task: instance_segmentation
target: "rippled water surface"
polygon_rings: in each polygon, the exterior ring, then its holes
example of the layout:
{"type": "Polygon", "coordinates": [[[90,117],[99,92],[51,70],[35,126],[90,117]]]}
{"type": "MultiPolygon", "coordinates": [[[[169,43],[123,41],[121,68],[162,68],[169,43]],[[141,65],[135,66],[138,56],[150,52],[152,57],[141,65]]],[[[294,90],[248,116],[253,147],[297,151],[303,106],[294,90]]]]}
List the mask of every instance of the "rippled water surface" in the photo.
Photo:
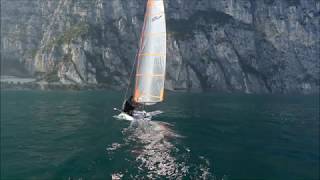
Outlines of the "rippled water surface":
{"type": "Polygon", "coordinates": [[[161,109],[166,113],[157,117],[150,123],[142,122],[132,124],[112,118],[116,113],[112,109],[121,105],[121,93],[109,91],[89,92],[59,92],[21,91],[3,91],[1,95],[1,179],[156,179],[284,179],[319,179],[319,96],[294,96],[248,95],[179,93],[168,93],[165,102],[149,110],[161,109]]]}

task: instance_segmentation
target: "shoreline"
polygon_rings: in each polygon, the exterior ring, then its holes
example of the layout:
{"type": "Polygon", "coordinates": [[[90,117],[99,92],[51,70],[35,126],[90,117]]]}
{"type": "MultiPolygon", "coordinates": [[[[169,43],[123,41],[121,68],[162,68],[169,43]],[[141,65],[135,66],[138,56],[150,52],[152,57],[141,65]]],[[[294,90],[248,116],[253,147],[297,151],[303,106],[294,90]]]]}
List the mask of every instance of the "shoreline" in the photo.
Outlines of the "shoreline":
{"type": "MultiPolygon", "coordinates": [[[[123,90],[123,87],[107,85],[108,84],[73,84],[51,83],[37,82],[21,83],[17,83],[17,84],[5,82],[1,81],[0,86],[0,90],[3,91],[17,91],[15,90],[22,91],[36,90],[43,91],[56,91],[54,90],[63,91],[99,91],[108,90],[119,91],[123,90]]],[[[254,93],[232,92],[210,91],[185,91],[165,89],[169,92],[180,93],[199,93],[204,94],[208,93],[227,94],[231,94],[254,95],[263,95],[270,96],[268,95],[283,96],[297,95],[306,96],[320,96],[320,92],[306,93],[254,93]]]]}
{"type": "Polygon", "coordinates": [[[40,90],[44,91],[57,90],[64,90],[69,91],[69,90],[73,91],[88,90],[105,90],[109,89],[118,90],[122,89],[120,87],[116,87],[104,84],[67,84],[57,83],[37,82],[31,82],[23,83],[19,82],[17,83],[7,82],[1,81],[0,88],[0,90],[40,90]]]}
{"type": "Polygon", "coordinates": [[[49,82],[41,80],[39,80],[35,78],[24,78],[13,76],[1,76],[0,81],[0,89],[3,90],[42,90],[46,91],[55,90],[103,90],[110,89],[119,90],[122,88],[105,84],[78,84],[72,83],[68,84],[64,84],[60,82],[49,82]]]}
{"type": "MultiPolygon", "coordinates": [[[[64,84],[60,82],[49,82],[41,80],[37,80],[36,78],[24,78],[12,76],[0,76],[0,90],[39,90],[44,91],[59,90],[72,91],[95,90],[114,90],[119,91],[124,89],[125,87],[99,83],[100,84],[78,84],[72,83],[68,84],[64,84]]],[[[206,89],[199,90],[177,89],[166,89],[167,91],[174,92],[187,92],[202,93],[206,93],[210,92],[211,93],[242,94],[251,95],[249,94],[264,95],[320,95],[320,90],[307,93],[299,92],[284,93],[274,92],[275,93],[270,92],[266,93],[256,93],[234,92],[228,91],[204,90],[206,89]]]]}

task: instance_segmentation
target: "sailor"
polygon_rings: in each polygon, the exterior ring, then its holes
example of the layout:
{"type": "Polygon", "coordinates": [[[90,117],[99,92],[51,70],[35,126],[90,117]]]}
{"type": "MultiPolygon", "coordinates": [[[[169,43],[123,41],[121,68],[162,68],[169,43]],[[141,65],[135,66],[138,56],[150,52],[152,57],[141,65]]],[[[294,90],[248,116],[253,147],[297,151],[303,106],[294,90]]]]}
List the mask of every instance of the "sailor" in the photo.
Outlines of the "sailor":
{"type": "Polygon", "coordinates": [[[135,102],[134,101],[133,96],[129,96],[131,97],[125,101],[123,108],[123,112],[124,112],[131,116],[133,115],[133,111],[135,110],[136,106],[135,102]]]}

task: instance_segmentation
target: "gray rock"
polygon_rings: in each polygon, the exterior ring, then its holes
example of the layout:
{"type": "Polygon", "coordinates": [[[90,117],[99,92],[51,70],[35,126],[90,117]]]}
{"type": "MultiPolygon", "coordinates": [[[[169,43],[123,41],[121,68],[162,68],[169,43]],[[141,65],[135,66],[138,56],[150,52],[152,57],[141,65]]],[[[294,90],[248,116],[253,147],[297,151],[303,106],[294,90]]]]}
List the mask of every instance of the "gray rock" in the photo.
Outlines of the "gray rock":
{"type": "MultiPolygon", "coordinates": [[[[166,85],[168,90],[199,91],[214,91],[256,93],[319,93],[320,62],[320,23],[320,1],[316,0],[303,1],[295,0],[236,0],[204,0],[194,1],[166,0],[168,38],[167,43],[168,47],[166,85]]],[[[42,76],[67,84],[106,84],[112,86],[125,87],[131,82],[128,78],[132,69],[137,51],[144,14],[145,0],[85,0],[81,1],[65,0],[31,0],[27,1],[1,0],[1,51],[2,61],[18,62],[34,76],[42,76]]],[[[17,74],[27,73],[16,63],[4,63],[6,69],[17,74]]]]}

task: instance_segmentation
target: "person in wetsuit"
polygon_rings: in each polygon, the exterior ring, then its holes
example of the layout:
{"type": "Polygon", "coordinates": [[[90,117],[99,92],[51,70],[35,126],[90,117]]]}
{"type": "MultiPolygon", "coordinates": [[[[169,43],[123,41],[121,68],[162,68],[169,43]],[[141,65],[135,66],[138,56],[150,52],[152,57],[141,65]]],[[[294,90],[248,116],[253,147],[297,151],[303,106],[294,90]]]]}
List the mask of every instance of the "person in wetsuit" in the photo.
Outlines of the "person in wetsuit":
{"type": "Polygon", "coordinates": [[[133,111],[134,111],[136,107],[134,101],[133,96],[129,96],[131,97],[129,99],[125,101],[123,108],[123,112],[124,112],[131,116],[133,115],[133,111]]]}

